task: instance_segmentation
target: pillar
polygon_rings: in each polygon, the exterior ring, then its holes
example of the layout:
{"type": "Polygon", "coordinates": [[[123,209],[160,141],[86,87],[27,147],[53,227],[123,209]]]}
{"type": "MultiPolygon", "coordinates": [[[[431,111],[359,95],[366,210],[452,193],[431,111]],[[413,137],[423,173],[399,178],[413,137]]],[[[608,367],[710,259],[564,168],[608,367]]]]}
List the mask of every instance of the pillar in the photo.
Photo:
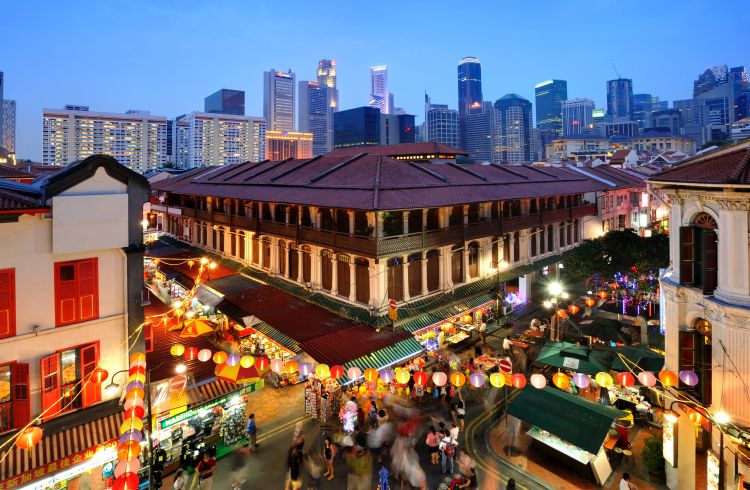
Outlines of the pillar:
{"type": "MultiPolygon", "coordinates": [[[[225,227],[224,230],[225,237],[224,238],[224,250],[221,251],[223,255],[230,255],[231,257],[232,244],[231,240],[235,240],[235,244],[237,238],[235,234],[232,233],[230,227],[225,227]]],[[[236,246],[235,249],[236,252],[236,246]]]]}
{"type": "MultiPolygon", "coordinates": [[[[355,303],[356,299],[356,293],[357,285],[355,273],[356,273],[354,261],[348,264],[349,270],[350,289],[349,296],[349,300],[355,303]]],[[[353,226],[353,220],[350,220],[350,222],[353,226]]]]}
{"type": "Polygon", "coordinates": [[[464,283],[468,282],[469,274],[468,270],[469,268],[469,255],[468,246],[467,242],[464,242],[463,251],[462,249],[463,267],[462,282],[464,283]]]}
{"type": "MultiPolygon", "coordinates": [[[[270,273],[278,273],[279,269],[278,268],[277,254],[278,246],[278,239],[272,238],[270,242],[270,273]]],[[[260,258],[262,263],[263,260],[262,253],[260,258]]],[[[262,246],[261,249],[262,252],[262,246]]]]}
{"type": "MultiPolygon", "coordinates": [[[[301,284],[304,282],[304,276],[303,267],[304,269],[303,250],[299,247],[297,251],[298,271],[296,281],[301,284]]],[[[311,281],[312,279],[312,274],[311,275],[311,281]]],[[[312,259],[311,264],[312,266],[312,259]]],[[[311,272],[312,273],[312,269],[311,272]]]]}
{"type": "Polygon", "coordinates": [[[248,237],[247,241],[248,243],[247,249],[246,259],[248,263],[252,263],[253,251],[253,247],[258,245],[254,239],[257,234],[256,232],[252,232],[248,231],[246,234],[248,237]]]}
{"type": "Polygon", "coordinates": [[[402,267],[403,275],[402,273],[403,283],[403,291],[404,301],[409,301],[410,297],[409,290],[409,273],[408,260],[408,256],[402,256],[402,267]]]}
{"type": "Polygon", "coordinates": [[[335,252],[331,260],[332,262],[332,271],[331,290],[331,294],[335,296],[338,294],[338,269],[339,263],[337,259],[335,252]]]}
{"type": "Polygon", "coordinates": [[[427,270],[427,263],[426,252],[422,251],[420,255],[421,267],[420,269],[421,273],[421,282],[422,288],[421,293],[423,296],[428,294],[427,277],[428,277],[427,270]]]}
{"type": "Polygon", "coordinates": [[[317,247],[313,247],[311,251],[311,282],[314,289],[320,289],[322,285],[322,271],[321,264],[322,260],[321,255],[321,248],[317,247]]]}
{"type": "Polygon", "coordinates": [[[410,233],[409,226],[409,212],[407,211],[403,211],[402,214],[403,230],[403,234],[406,234],[405,235],[410,233]]]}
{"type": "Polygon", "coordinates": [[[370,285],[370,293],[369,304],[377,308],[380,307],[378,298],[383,296],[380,289],[380,276],[383,274],[379,274],[379,264],[376,263],[375,260],[371,260],[368,269],[370,285]]]}
{"type": "Polygon", "coordinates": [[[375,302],[374,304],[379,310],[387,300],[388,293],[387,288],[387,260],[381,259],[376,265],[376,269],[375,282],[377,286],[371,293],[371,297],[374,297],[375,302]]]}
{"type": "Polygon", "coordinates": [[[289,242],[285,241],[285,246],[281,253],[285,254],[283,258],[286,263],[285,264],[284,273],[284,277],[288,279],[290,278],[290,274],[289,253],[288,254],[289,246],[289,242]]]}
{"type": "Polygon", "coordinates": [[[347,211],[347,214],[349,223],[349,227],[348,227],[350,236],[351,235],[353,235],[355,230],[354,229],[355,226],[354,213],[353,211],[347,211]]]}
{"type": "Polygon", "coordinates": [[[510,266],[516,263],[519,259],[519,258],[514,256],[515,241],[515,237],[514,233],[510,233],[509,236],[508,247],[509,245],[509,257],[510,261],[509,266],[510,266]]]}
{"type": "Polygon", "coordinates": [[[688,414],[681,410],[680,405],[676,404],[673,408],[680,416],[677,421],[675,429],[677,438],[677,455],[676,468],[665,461],[666,477],[666,481],[667,487],[673,490],[685,488],[696,488],[695,473],[696,464],[695,429],[692,422],[689,418],[688,414]]]}
{"type": "Polygon", "coordinates": [[[530,273],[519,277],[519,295],[521,299],[524,303],[528,303],[531,298],[531,294],[533,279],[533,273],[530,273]]]}
{"type": "Polygon", "coordinates": [[[383,235],[383,217],[381,212],[375,212],[376,216],[376,226],[375,228],[377,237],[382,237],[383,235]]]}
{"type": "Polygon", "coordinates": [[[439,208],[439,212],[438,216],[439,220],[439,228],[444,229],[448,228],[449,219],[449,215],[450,209],[445,207],[441,207],[443,208],[439,208]]]}
{"type": "Polygon", "coordinates": [[[450,289],[453,285],[452,281],[451,262],[451,246],[446,246],[441,249],[441,255],[440,260],[441,268],[440,272],[441,276],[441,289],[450,289]]]}

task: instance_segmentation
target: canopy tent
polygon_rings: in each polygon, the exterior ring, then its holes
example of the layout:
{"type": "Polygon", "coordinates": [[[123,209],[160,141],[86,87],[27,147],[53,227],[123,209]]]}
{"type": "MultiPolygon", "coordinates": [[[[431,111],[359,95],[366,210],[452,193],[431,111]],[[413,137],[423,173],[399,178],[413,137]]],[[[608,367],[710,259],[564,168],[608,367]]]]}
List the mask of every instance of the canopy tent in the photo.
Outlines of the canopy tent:
{"type": "Polygon", "coordinates": [[[615,355],[611,367],[612,370],[623,371],[628,371],[632,369],[637,372],[644,370],[656,372],[661,371],[664,365],[664,356],[643,345],[631,346],[611,347],[610,349],[615,355]],[[625,358],[628,361],[623,360],[621,356],[625,358]]]}
{"type": "Polygon", "coordinates": [[[611,407],[607,407],[550,387],[539,389],[528,386],[519,392],[508,408],[508,414],[546,431],[592,454],[597,454],[606,439],[609,430],[613,421],[625,416],[626,412],[611,407]]]}
{"type": "Polygon", "coordinates": [[[595,316],[582,319],[577,325],[583,334],[601,339],[607,341],[622,342],[626,339],[621,329],[625,324],[613,319],[595,316]]]}
{"type": "Polygon", "coordinates": [[[588,374],[594,375],[602,371],[609,371],[613,359],[615,355],[610,351],[601,351],[593,350],[584,345],[578,345],[566,342],[559,342],[547,341],[543,347],[538,357],[536,358],[535,363],[588,374]]]}

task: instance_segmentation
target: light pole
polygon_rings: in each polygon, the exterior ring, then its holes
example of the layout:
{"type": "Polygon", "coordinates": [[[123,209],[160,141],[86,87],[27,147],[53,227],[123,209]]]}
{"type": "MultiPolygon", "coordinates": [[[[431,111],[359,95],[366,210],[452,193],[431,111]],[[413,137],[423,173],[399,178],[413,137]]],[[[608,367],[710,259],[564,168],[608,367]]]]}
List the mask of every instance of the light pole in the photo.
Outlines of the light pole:
{"type": "Polygon", "coordinates": [[[570,296],[564,289],[562,284],[556,280],[548,284],[548,291],[551,297],[543,301],[543,306],[547,309],[551,309],[553,310],[550,323],[550,340],[560,340],[561,336],[560,330],[560,324],[556,307],[560,305],[563,301],[568,300],[570,296]]]}

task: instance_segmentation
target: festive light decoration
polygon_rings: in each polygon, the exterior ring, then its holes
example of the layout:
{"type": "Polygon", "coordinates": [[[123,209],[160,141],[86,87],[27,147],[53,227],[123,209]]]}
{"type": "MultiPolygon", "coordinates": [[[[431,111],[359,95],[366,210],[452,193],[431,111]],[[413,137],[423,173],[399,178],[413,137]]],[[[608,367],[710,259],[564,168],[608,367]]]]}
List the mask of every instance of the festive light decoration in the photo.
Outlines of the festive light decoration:
{"type": "Polygon", "coordinates": [[[122,461],[118,463],[115,467],[114,474],[116,478],[127,473],[137,474],[141,466],[140,462],[137,458],[126,461],[122,461]]]}
{"type": "Polygon", "coordinates": [[[525,387],[526,385],[526,379],[524,375],[520,373],[516,373],[512,375],[511,379],[511,383],[513,387],[517,389],[521,389],[525,387]]]}
{"type": "Polygon", "coordinates": [[[590,308],[592,308],[597,302],[597,300],[591,297],[587,297],[585,300],[585,304],[590,308]]]}
{"type": "Polygon", "coordinates": [[[590,380],[587,374],[583,373],[576,373],[572,376],[572,380],[575,386],[580,389],[584,389],[588,388],[590,384],[590,380]]]}
{"type": "Polygon", "coordinates": [[[364,376],[365,380],[371,382],[375,382],[378,378],[378,373],[376,369],[372,368],[367,368],[364,372],[364,376]]]}
{"type": "Polygon", "coordinates": [[[141,419],[135,418],[128,418],[121,424],[120,429],[120,433],[121,435],[126,432],[131,430],[135,430],[142,431],[143,429],[143,423],[141,419]]]}
{"type": "Polygon", "coordinates": [[[389,369],[385,369],[380,372],[380,378],[384,383],[388,383],[392,382],[395,378],[394,372],[389,369]]]}
{"type": "Polygon", "coordinates": [[[135,373],[137,374],[130,375],[128,378],[128,382],[138,382],[145,383],[146,379],[145,374],[139,373],[135,373]]]}
{"type": "Polygon", "coordinates": [[[125,398],[126,400],[133,399],[143,399],[144,397],[144,390],[139,388],[134,388],[134,389],[127,391],[126,394],[125,398]]]}
{"type": "Polygon", "coordinates": [[[602,290],[598,292],[598,296],[603,300],[608,298],[609,294],[607,291],[603,290],[602,290]]]}
{"type": "Polygon", "coordinates": [[[461,372],[457,371],[450,374],[450,381],[452,385],[457,387],[459,388],[463,386],[466,382],[466,376],[461,372]]]}
{"type": "Polygon", "coordinates": [[[95,382],[96,384],[100,384],[104,381],[109,377],[109,373],[105,370],[101,368],[96,368],[92,373],[91,380],[95,382]]]}
{"type": "Polygon", "coordinates": [[[131,355],[130,361],[131,365],[135,363],[136,362],[141,361],[145,362],[146,361],[146,357],[144,353],[142,353],[138,352],[131,355]]]}
{"type": "Polygon", "coordinates": [[[633,375],[629,372],[620,372],[617,376],[617,381],[621,386],[626,387],[635,386],[635,379],[633,375]]]}
{"type": "Polygon", "coordinates": [[[299,371],[299,364],[296,360],[291,360],[286,363],[284,368],[287,373],[289,374],[293,374],[299,371]]]}
{"type": "Polygon", "coordinates": [[[532,386],[538,389],[542,389],[546,386],[547,382],[545,376],[541,374],[537,373],[538,374],[532,374],[530,378],[530,382],[532,386]]]}
{"type": "Polygon", "coordinates": [[[659,379],[665,387],[672,387],[678,385],[678,378],[676,374],[672,371],[667,370],[663,370],[658,375],[659,379]]]}
{"type": "Polygon", "coordinates": [[[181,356],[184,354],[185,350],[185,346],[179,343],[178,343],[171,346],[170,351],[171,355],[176,357],[181,356]]]}
{"type": "Polygon", "coordinates": [[[699,377],[694,371],[690,370],[684,370],[679,372],[679,377],[682,382],[686,385],[691,387],[697,385],[699,381],[699,377]]]}
{"type": "Polygon", "coordinates": [[[426,372],[422,371],[416,371],[413,376],[415,383],[416,384],[424,386],[428,381],[428,376],[426,372]]]}
{"type": "Polygon", "coordinates": [[[505,384],[505,376],[501,373],[492,373],[489,378],[490,382],[491,385],[496,388],[502,388],[505,384]]]}
{"type": "Polygon", "coordinates": [[[213,359],[214,363],[218,365],[221,364],[225,363],[227,359],[227,355],[225,352],[221,351],[217,351],[217,352],[213,354],[213,359]]]}
{"type": "Polygon", "coordinates": [[[15,443],[16,447],[28,450],[33,448],[41,439],[43,434],[43,430],[38,427],[28,427],[24,429],[17,435],[15,443]]]}
{"type": "Polygon", "coordinates": [[[279,358],[276,358],[270,361],[270,369],[275,373],[280,374],[284,369],[284,364],[283,360],[279,358]]]}
{"type": "Polygon", "coordinates": [[[308,362],[300,362],[299,367],[299,371],[302,376],[308,376],[312,374],[314,370],[313,365],[312,363],[308,362]]]}
{"type": "Polygon", "coordinates": [[[241,356],[240,355],[235,353],[227,354],[226,363],[229,366],[236,366],[239,364],[241,356]]]}
{"type": "Polygon", "coordinates": [[[259,357],[255,360],[255,364],[256,370],[260,373],[261,373],[269,368],[270,362],[268,358],[264,356],[260,357],[259,357]]]}
{"type": "Polygon", "coordinates": [[[405,369],[400,369],[396,371],[395,376],[396,381],[400,384],[408,384],[410,377],[411,379],[411,375],[409,371],[405,369]]]}
{"type": "Polygon", "coordinates": [[[556,314],[558,318],[563,319],[567,318],[567,311],[564,309],[561,308],[556,311],[556,314]]]}
{"type": "Polygon", "coordinates": [[[186,360],[191,361],[197,358],[198,352],[199,354],[199,349],[196,347],[187,347],[185,350],[184,356],[186,360]]]}
{"type": "Polygon", "coordinates": [[[330,369],[328,365],[326,364],[318,364],[315,369],[315,375],[319,378],[323,379],[327,379],[330,375],[330,369]]]}
{"type": "Polygon", "coordinates": [[[438,372],[433,373],[432,378],[433,383],[437,386],[440,387],[445,386],[445,385],[447,381],[447,375],[443,372],[438,371],[438,372]]]}
{"type": "Polygon", "coordinates": [[[571,315],[575,315],[580,311],[580,307],[574,304],[572,304],[568,306],[568,310],[571,315]]]}
{"type": "Polygon", "coordinates": [[[486,381],[485,382],[485,377],[483,373],[479,372],[475,372],[469,375],[469,381],[472,386],[476,388],[480,388],[484,386],[486,381]]]}
{"type": "Polygon", "coordinates": [[[137,473],[124,473],[124,474],[116,478],[114,484],[112,488],[114,490],[138,490],[139,486],[139,479],[137,473]]]}
{"type": "Polygon", "coordinates": [[[600,387],[604,388],[608,388],[614,384],[614,380],[610,374],[606,372],[599,372],[595,378],[596,382],[600,387]]]}
{"type": "Polygon", "coordinates": [[[351,380],[355,380],[359,379],[362,375],[362,371],[360,368],[356,367],[350,367],[347,371],[347,377],[351,380]]]}
{"type": "Polygon", "coordinates": [[[138,458],[141,453],[141,446],[139,442],[133,441],[129,441],[125,443],[118,446],[117,456],[119,461],[123,461],[123,462],[138,458]]]}
{"type": "Polygon", "coordinates": [[[344,376],[345,372],[343,366],[339,365],[335,365],[330,368],[330,376],[335,379],[338,379],[344,376]]]}
{"type": "Polygon", "coordinates": [[[145,409],[143,405],[135,405],[125,410],[125,418],[142,418],[145,414],[145,409]]]}
{"type": "Polygon", "coordinates": [[[201,349],[198,354],[198,360],[202,362],[206,362],[210,360],[212,357],[212,353],[210,349],[201,349]]]}
{"type": "Polygon", "coordinates": [[[656,385],[657,381],[656,377],[653,372],[649,371],[641,371],[637,376],[639,383],[645,386],[649,387],[653,387],[656,385]]]}
{"type": "Polygon", "coordinates": [[[132,365],[128,371],[129,375],[140,374],[144,374],[145,376],[145,362],[143,366],[139,365],[132,365]]]}
{"type": "Polygon", "coordinates": [[[253,366],[255,361],[255,360],[252,356],[248,355],[242,355],[240,359],[240,366],[244,368],[249,368],[253,366]]]}
{"type": "Polygon", "coordinates": [[[570,387],[570,379],[565,373],[558,372],[553,375],[552,380],[554,385],[561,390],[565,390],[570,387]]]}

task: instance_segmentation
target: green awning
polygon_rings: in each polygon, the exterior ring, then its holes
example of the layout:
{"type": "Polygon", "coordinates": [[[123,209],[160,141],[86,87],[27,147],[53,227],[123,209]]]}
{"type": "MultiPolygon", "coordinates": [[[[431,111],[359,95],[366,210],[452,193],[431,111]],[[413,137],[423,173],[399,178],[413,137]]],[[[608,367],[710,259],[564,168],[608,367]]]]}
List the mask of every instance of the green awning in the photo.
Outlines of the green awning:
{"type": "Polygon", "coordinates": [[[546,431],[592,454],[597,454],[604,441],[613,421],[626,416],[626,412],[589,401],[551,387],[546,387],[542,390],[528,386],[519,392],[508,407],[508,414],[546,431]]]}
{"type": "Polygon", "coordinates": [[[398,326],[411,333],[415,333],[430,326],[461,314],[467,311],[495,301],[492,295],[486,293],[456,303],[450,306],[441,308],[432,312],[422,315],[410,321],[404,323],[398,326]]]}
{"type": "Polygon", "coordinates": [[[623,371],[628,371],[632,368],[638,373],[639,369],[656,372],[661,371],[664,365],[664,357],[663,355],[653,351],[646,346],[632,346],[612,347],[611,349],[615,354],[611,368],[612,370],[623,371]],[[623,356],[627,361],[626,363],[620,356],[623,356]],[[636,364],[637,368],[632,365],[636,364]]]}
{"type": "MultiPolygon", "coordinates": [[[[379,370],[393,367],[415,357],[423,352],[423,347],[415,338],[408,338],[390,346],[378,350],[372,353],[343,364],[346,373],[350,367],[359,367],[363,373],[365,369],[372,368],[379,370]]],[[[348,384],[357,380],[350,380],[346,375],[338,381],[342,384],[348,384]]]]}
{"type": "Polygon", "coordinates": [[[610,366],[614,355],[611,351],[599,351],[590,349],[589,347],[565,342],[559,342],[547,341],[544,345],[540,353],[534,362],[540,364],[554,367],[562,369],[594,375],[602,371],[606,372],[610,370],[610,366]]]}
{"type": "Polygon", "coordinates": [[[251,327],[293,353],[298,354],[302,352],[300,345],[293,339],[264,322],[256,323],[251,327]]]}

